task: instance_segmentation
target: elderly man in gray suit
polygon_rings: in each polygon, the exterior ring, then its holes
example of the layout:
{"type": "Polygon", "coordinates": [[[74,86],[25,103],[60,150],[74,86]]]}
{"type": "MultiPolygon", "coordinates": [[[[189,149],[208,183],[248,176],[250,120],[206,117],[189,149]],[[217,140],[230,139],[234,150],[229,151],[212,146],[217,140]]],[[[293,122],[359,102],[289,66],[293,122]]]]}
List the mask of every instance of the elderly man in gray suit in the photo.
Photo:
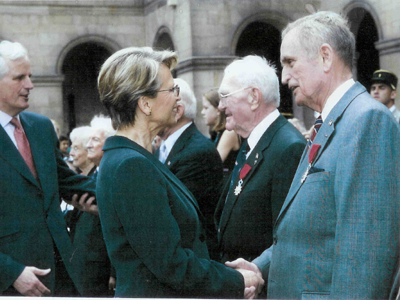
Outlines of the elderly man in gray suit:
{"type": "Polygon", "coordinates": [[[258,272],[267,283],[268,297],[276,299],[384,299],[395,296],[394,280],[399,264],[400,192],[400,128],[387,108],[372,98],[364,87],[352,79],[352,70],[355,45],[354,37],[343,18],[334,12],[320,12],[292,22],[283,32],[283,39],[281,47],[282,81],[292,89],[297,104],[307,106],[322,114],[315,124],[315,132],[311,138],[301,160],[288,194],[275,224],[273,245],[251,263],[240,259],[227,264],[232,267],[245,267],[258,272]]]}

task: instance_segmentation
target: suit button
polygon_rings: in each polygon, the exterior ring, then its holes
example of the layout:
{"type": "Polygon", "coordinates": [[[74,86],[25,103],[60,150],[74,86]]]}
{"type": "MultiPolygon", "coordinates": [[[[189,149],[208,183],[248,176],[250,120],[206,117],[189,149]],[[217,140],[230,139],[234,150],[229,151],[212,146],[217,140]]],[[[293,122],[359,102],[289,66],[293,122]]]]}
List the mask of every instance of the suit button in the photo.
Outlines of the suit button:
{"type": "Polygon", "coordinates": [[[277,240],[278,240],[275,236],[273,240],[273,245],[276,245],[277,244],[277,240]]]}
{"type": "Polygon", "coordinates": [[[218,228],[218,233],[220,233],[220,228],[218,228]]]}
{"type": "Polygon", "coordinates": [[[202,243],[203,242],[205,241],[205,237],[204,234],[200,234],[199,239],[202,243]]]}

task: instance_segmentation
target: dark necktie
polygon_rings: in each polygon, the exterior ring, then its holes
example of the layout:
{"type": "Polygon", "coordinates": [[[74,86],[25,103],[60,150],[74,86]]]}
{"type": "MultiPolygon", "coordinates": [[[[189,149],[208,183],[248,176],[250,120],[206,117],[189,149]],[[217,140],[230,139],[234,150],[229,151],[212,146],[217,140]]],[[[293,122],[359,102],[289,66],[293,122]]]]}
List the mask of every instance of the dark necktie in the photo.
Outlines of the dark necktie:
{"type": "Polygon", "coordinates": [[[312,144],[314,139],[323,123],[321,116],[321,114],[316,120],[314,125],[313,132],[309,140],[307,145],[309,150],[312,144]]]}
{"type": "Polygon", "coordinates": [[[246,160],[246,155],[250,148],[248,144],[247,139],[243,144],[238,154],[233,171],[232,170],[232,175],[231,179],[230,188],[231,189],[238,176],[239,173],[242,168],[243,167],[246,160]]]}
{"type": "Polygon", "coordinates": [[[21,155],[25,161],[29,168],[32,173],[38,182],[37,170],[36,172],[36,170],[32,155],[30,146],[27,138],[24,132],[18,119],[14,117],[10,122],[15,127],[14,134],[18,149],[21,155]]]}

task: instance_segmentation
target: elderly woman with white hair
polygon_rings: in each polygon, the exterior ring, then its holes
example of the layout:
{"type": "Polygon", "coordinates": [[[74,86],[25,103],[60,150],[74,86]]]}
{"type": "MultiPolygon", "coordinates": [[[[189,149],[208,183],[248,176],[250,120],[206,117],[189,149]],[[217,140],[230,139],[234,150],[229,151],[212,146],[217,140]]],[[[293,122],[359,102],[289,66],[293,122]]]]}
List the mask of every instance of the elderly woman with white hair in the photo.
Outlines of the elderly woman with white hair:
{"type": "Polygon", "coordinates": [[[78,169],[81,174],[89,176],[95,171],[95,166],[93,162],[89,160],[88,155],[87,144],[89,140],[91,132],[91,128],[88,126],[81,126],[83,127],[78,127],[72,130],[70,134],[70,139],[72,143],[71,146],[70,155],[72,159],[72,163],[74,167],[78,169]]]}
{"type": "Polygon", "coordinates": [[[249,280],[245,281],[241,273],[210,259],[205,241],[205,231],[200,217],[198,204],[186,187],[151,153],[153,140],[160,130],[175,123],[180,89],[174,82],[170,71],[177,63],[177,55],[172,51],[154,51],[150,48],[127,48],[114,53],[103,65],[99,73],[98,84],[101,100],[110,114],[117,135],[107,138],[103,148],[104,152],[97,180],[97,198],[104,237],[109,255],[117,274],[116,297],[162,297],[243,298],[245,285],[252,285],[252,280],[256,281],[256,275],[252,272],[249,280]]]}

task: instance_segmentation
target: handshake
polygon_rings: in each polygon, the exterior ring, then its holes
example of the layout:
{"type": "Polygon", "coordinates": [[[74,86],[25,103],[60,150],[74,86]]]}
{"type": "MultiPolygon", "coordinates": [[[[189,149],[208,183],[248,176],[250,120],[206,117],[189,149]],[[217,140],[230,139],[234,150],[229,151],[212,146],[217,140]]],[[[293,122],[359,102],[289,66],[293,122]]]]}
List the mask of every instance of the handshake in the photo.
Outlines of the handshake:
{"type": "Polygon", "coordinates": [[[226,262],[225,265],[232,268],[237,270],[242,274],[244,278],[245,286],[244,297],[247,299],[252,299],[256,298],[261,291],[263,287],[264,283],[260,269],[253,263],[247,261],[242,258],[240,258],[232,262],[226,262]]]}

